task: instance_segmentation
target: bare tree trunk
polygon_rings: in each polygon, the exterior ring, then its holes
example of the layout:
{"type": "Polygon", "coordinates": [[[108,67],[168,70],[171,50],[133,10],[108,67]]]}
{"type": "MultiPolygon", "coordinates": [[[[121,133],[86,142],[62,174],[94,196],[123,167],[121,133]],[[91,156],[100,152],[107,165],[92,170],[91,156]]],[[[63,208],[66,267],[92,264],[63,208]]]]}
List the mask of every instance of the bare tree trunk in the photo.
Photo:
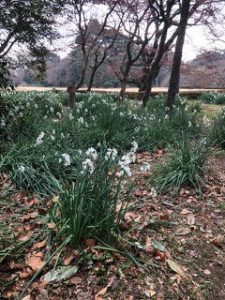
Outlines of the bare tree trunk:
{"type": "Polygon", "coordinates": [[[78,82],[74,85],[67,88],[67,91],[69,95],[68,104],[70,107],[74,107],[76,103],[76,94],[79,89],[80,88],[81,88],[84,82],[87,69],[87,63],[86,61],[81,72],[80,78],[78,82]]]}
{"type": "Polygon", "coordinates": [[[91,73],[90,79],[88,87],[87,92],[90,92],[92,88],[94,80],[95,75],[97,70],[97,68],[94,68],[91,73]]]}
{"type": "Polygon", "coordinates": [[[146,107],[146,106],[151,95],[151,93],[153,85],[154,80],[155,80],[159,73],[160,69],[160,65],[156,66],[153,66],[155,67],[150,70],[152,70],[149,74],[149,76],[145,75],[143,78],[142,89],[143,87],[143,89],[139,91],[144,93],[140,93],[140,97],[142,97],[143,106],[146,107]]]}
{"type": "Polygon", "coordinates": [[[146,69],[145,82],[145,91],[142,99],[144,107],[145,106],[146,106],[151,93],[152,86],[156,73],[157,75],[160,69],[160,63],[165,52],[165,44],[167,36],[168,29],[168,25],[166,24],[165,23],[164,27],[159,44],[157,53],[152,61],[151,65],[146,69]]]}
{"type": "Polygon", "coordinates": [[[75,86],[69,86],[67,89],[67,91],[69,95],[68,102],[68,106],[71,107],[71,108],[75,106],[76,102],[76,94],[77,90],[75,86]]]}
{"type": "Polygon", "coordinates": [[[151,94],[152,86],[152,81],[154,81],[149,78],[150,79],[148,84],[149,85],[145,87],[145,89],[142,99],[143,106],[146,107],[151,94]]]}
{"type": "Polygon", "coordinates": [[[119,95],[119,99],[118,99],[120,103],[124,102],[125,98],[125,94],[127,86],[127,80],[125,79],[124,78],[121,82],[121,87],[119,95]]]}
{"type": "Polygon", "coordinates": [[[190,0],[183,0],[182,3],[181,14],[180,21],[178,29],[178,34],[176,43],[174,56],[173,63],[170,80],[168,94],[166,102],[166,107],[168,107],[169,111],[171,111],[177,95],[179,91],[180,74],[180,70],[182,59],[183,47],[184,43],[186,30],[189,14],[190,4],[190,0]]]}
{"type": "Polygon", "coordinates": [[[143,75],[141,76],[140,83],[139,92],[144,92],[146,89],[147,76],[148,72],[146,69],[147,68],[143,68],[143,75]]]}

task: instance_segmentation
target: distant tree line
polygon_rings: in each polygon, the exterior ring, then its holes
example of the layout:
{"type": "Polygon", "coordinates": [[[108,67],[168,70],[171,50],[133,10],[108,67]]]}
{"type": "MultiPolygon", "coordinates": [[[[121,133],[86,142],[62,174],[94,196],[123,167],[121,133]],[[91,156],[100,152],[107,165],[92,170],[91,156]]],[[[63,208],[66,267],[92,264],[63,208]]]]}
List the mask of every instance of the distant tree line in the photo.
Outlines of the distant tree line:
{"type": "Polygon", "coordinates": [[[138,86],[141,93],[143,104],[146,105],[150,95],[152,87],[169,65],[169,92],[167,104],[171,109],[179,89],[180,73],[182,66],[182,54],[186,30],[187,26],[195,26],[199,24],[205,24],[210,28],[215,23],[222,8],[223,0],[170,0],[166,1],[156,0],[107,0],[101,1],[77,0],[31,1],[24,0],[20,1],[3,0],[0,4],[1,13],[0,20],[0,59],[7,59],[8,55],[15,44],[26,45],[30,51],[28,68],[18,69],[16,73],[23,72],[23,77],[32,78],[37,74],[44,74],[46,76],[38,79],[43,84],[54,84],[68,86],[70,93],[70,105],[74,106],[76,99],[76,92],[80,87],[85,85],[89,91],[95,86],[120,86],[118,101],[123,102],[127,86],[132,85],[138,86]],[[74,38],[70,46],[69,55],[63,59],[59,59],[56,55],[50,54],[46,46],[46,40],[57,38],[57,33],[54,27],[60,14],[69,26],[71,34],[74,38]],[[174,47],[174,55],[171,57],[171,51],[174,47]]]}

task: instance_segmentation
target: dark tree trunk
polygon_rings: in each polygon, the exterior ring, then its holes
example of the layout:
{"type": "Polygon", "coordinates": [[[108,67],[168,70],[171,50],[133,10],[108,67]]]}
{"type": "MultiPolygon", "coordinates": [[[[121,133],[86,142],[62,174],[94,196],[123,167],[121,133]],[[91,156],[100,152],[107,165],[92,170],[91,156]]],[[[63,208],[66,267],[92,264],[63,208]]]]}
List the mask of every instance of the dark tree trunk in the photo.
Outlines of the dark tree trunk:
{"type": "Polygon", "coordinates": [[[67,91],[69,95],[68,102],[68,106],[71,107],[71,108],[75,106],[76,100],[76,92],[77,90],[75,86],[69,86],[67,89],[67,91]]]}
{"type": "Polygon", "coordinates": [[[182,59],[183,47],[184,43],[187,24],[189,16],[190,2],[190,0],[183,0],[182,3],[181,14],[180,21],[178,29],[178,34],[175,49],[171,74],[169,83],[169,87],[168,94],[166,102],[166,108],[167,106],[170,112],[175,102],[176,96],[178,94],[179,90],[180,74],[180,70],[182,59]]]}
{"type": "Polygon", "coordinates": [[[148,87],[146,87],[144,93],[143,92],[142,102],[144,107],[146,107],[150,97],[152,88],[152,81],[150,80],[148,84],[148,87]]]}
{"type": "Polygon", "coordinates": [[[143,83],[144,88],[145,88],[142,99],[143,105],[145,107],[146,107],[149,99],[150,98],[152,89],[153,83],[155,79],[158,75],[160,70],[160,65],[157,65],[156,63],[156,65],[152,67],[151,72],[150,71],[148,77],[147,75],[143,83]]]}
{"type": "Polygon", "coordinates": [[[120,103],[124,102],[125,98],[125,94],[127,86],[127,81],[125,78],[122,82],[121,80],[121,87],[119,95],[119,99],[118,99],[120,103]]]}
{"type": "Polygon", "coordinates": [[[94,68],[91,73],[90,79],[88,87],[87,92],[90,92],[92,88],[94,80],[95,75],[97,70],[97,68],[94,68]]]}
{"type": "Polygon", "coordinates": [[[147,77],[148,72],[148,68],[143,68],[143,74],[140,81],[140,85],[139,92],[144,92],[146,89],[146,84],[148,80],[147,78],[148,76],[147,77]]]}
{"type": "Polygon", "coordinates": [[[151,88],[149,87],[144,93],[143,97],[142,95],[143,106],[146,107],[150,96],[151,94],[151,88]]]}
{"type": "Polygon", "coordinates": [[[162,35],[161,36],[157,53],[152,61],[151,65],[149,66],[148,70],[145,75],[144,85],[145,87],[145,91],[143,95],[142,101],[144,106],[146,106],[151,93],[151,92],[153,81],[155,77],[158,73],[160,69],[160,64],[162,59],[165,52],[165,43],[167,35],[168,28],[167,24],[165,24],[162,35]]]}
{"type": "Polygon", "coordinates": [[[80,78],[78,82],[72,86],[69,86],[67,89],[67,91],[69,95],[68,104],[70,107],[74,107],[76,104],[76,95],[77,91],[81,88],[84,82],[87,69],[87,62],[86,62],[81,72],[80,78]]]}

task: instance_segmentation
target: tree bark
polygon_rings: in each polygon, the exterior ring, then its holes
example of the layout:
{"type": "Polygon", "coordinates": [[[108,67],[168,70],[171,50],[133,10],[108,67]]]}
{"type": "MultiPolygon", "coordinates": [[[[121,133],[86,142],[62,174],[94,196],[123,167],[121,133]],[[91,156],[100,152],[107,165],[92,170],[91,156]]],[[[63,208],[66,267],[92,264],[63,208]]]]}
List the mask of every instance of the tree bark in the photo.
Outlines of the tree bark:
{"type": "Polygon", "coordinates": [[[88,87],[87,92],[90,92],[92,88],[94,80],[95,75],[97,70],[97,68],[94,68],[92,72],[91,73],[90,79],[88,87]]]}
{"type": "Polygon", "coordinates": [[[121,87],[119,95],[119,99],[118,99],[120,103],[124,102],[125,98],[125,94],[127,86],[127,80],[123,80],[121,83],[121,87]]]}
{"type": "Polygon", "coordinates": [[[145,83],[145,90],[143,94],[142,101],[143,106],[146,107],[150,96],[151,95],[152,85],[153,79],[149,77],[148,78],[148,82],[147,86],[145,83]]]}
{"type": "Polygon", "coordinates": [[[178,30],[178,34],[176,43],[175,47],[175,51],[173,61],[172,69],[170,78],[169,85],[168,95],[166,101],[166,107],[167,107],[169,111],[171,111],[175,102],[176,96],[177,95],[179,91],[180,75],[180,70],[182,59],[183,49],[184,43],[187,24],[189,16],[190,2],[190,0],[183,0],[182,2],[181,15],[178,30]]]}
{"type": "Polygon", "coordinates": [[[145,76],[145,91],[142,100],[144,106],[146,106],[150,95],[151,94],[152,84],[156,74],[159,72],[160,68],[160,63],[165,52],[165,44],[167,36],[168,29],[168,25],[166,24],[165,23],[163,30],[160,40],[159,45],[154,58],[152,61],[151,65],[149,66],[145,76]]]}
{"type": "Polygon", "coordinates": [[[76,100],[76,92],[77,90],[75,86],[69,86],[67,89],[67,91],[69,95],[68,102],[68,106],[72,108],[75,106],[76,100]]]}

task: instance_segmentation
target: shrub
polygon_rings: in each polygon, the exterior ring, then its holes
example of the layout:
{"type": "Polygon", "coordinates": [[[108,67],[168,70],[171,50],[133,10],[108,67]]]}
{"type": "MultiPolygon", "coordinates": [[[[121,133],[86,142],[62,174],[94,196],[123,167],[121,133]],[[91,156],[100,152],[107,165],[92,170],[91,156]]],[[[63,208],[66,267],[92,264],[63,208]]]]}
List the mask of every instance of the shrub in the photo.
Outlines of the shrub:
{"type": "Polygon", "coordinates": [[[209,149],[205,139],[198,142],[191,141],[185,133],[180,142],[178,142],[176,149],[171,151],[173,151],[169,160],[162,165],[159,165],[156,170],[154,182],[160,192],[172,191],[176,193],[184,186],[186,185],[194,187],[200,189],[203,182],[204,172],[204,166],[208,157],[209,153],[209,149]]]}

